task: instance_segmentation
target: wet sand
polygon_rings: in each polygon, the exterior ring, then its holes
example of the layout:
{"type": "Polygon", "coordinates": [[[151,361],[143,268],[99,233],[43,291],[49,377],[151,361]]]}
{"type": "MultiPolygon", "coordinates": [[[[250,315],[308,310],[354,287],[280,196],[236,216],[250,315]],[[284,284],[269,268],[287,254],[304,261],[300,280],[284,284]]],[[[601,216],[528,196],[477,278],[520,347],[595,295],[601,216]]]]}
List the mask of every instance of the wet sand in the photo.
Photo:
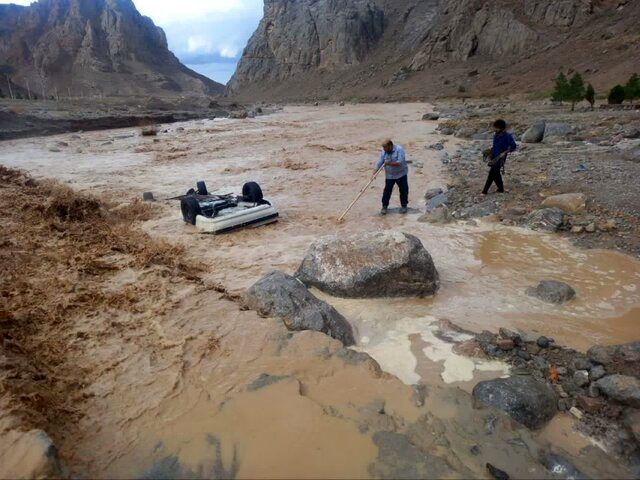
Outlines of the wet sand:
{"type": "MultiPolygon", "coordinates": [[[[595,343],[619,343],[639,338],[640,262],[613,251],[581,251],[558,237],[493,224],[433,226],[417,222],[418,214],[377,216],[382,180],[378,180],[342,225],[334,221],[369,177],[381,140],[389,136],[405,148],[411,161],[424,163],[424,169],[410,168],[411,205],[420,210],[426,189],[447,186],[437,153],[424,147],[442,139],[435,131],[436,123],[419,120],[430,107],[422,104],[344,106],[340,107],[286,107],[282,112],[256,119],[201,121],[170,125],[156,139],[140,137],[133,129],[4,142],[0,163],[30,170],[36,177],[57,178],[74,188],[125,203],[149,190],[159,199],[180,195],[202,178],[217,193],[239,192],[244,181],[258,181],[282,214],[279,224],[216,237],[198,235],[180,220],[179,204],[163,201],[156,204],[162,215],[143,226],[154,237],[186,245],[189,257],[201,263],[208,279],[238,294],[270,270],[295,271],[309,244],[321,235],[396,228],[418,236],[434,258],[442,278],[441,292],[433,299],[338,300],[316,292],[346,316],[357,331],[357,349],[369,353],[392,378],[365,363],[350,364],[335,341],[314,333],[290,335],[279,322],[259,318],[216,294],[184,291],[165,314],[144,323],[166,344],[123,349],[116,343],[99,355],[123,355],[90,389],[96,396],[88,402],[78,431],[63,440],[61,449],[79,476],[123,477],[163,471],[206,475],[232,471],[242,477],[363,477],[378,454],[373,434],[380,430],[407,431],[425,416],[445,423],[442,434],[456,454],[445,453],[442,446],[424,447],[456,467],[459,476],[483,476],[483,462],[463,449],[479,442],[521,476],[539,476],[531,450],[498,454],[508,439],[493,438],[488,446],[480,418],[465,436],[458,431],[464,418],[474,418],[466,394],[475,379],[504,375],[504,366],[475,364],[454,355],[430,333],[436,320],[446,319],[471,330],[495,330],[500,326],[553,336],[559,343],[583,350],[595,343]],[[525,296],[524,289],[548,277],[569,282],[579,292],[576,300],[559,308],[525,296]],[[435,388],[426,407],[415,407],[409,385],[422,382],[435,388]],[[285,378],[254,392],[247,387],[264,373],[285,378]],[[219,350],[206,352],[206,334],[221,338],[219,350]],[[49,147],[62,140],[68,144],[51,153],[49,147]],[[376,413],[382,398],[385,414],[376,413]],[[456,406],[445,406],[454,397],[456,406]]],[[[456,143],[450,139],[445,148],[453,152],[456,143]]],[[[547,437],[564,442],[561,434],[547,437]]],[[[584,461],[596,462],[599,453],[584,461]]],[[[543,434],[536,442],[550,441],[543,434]]],[[[479,162],[478,175],[486,173],[479,162]]]]}

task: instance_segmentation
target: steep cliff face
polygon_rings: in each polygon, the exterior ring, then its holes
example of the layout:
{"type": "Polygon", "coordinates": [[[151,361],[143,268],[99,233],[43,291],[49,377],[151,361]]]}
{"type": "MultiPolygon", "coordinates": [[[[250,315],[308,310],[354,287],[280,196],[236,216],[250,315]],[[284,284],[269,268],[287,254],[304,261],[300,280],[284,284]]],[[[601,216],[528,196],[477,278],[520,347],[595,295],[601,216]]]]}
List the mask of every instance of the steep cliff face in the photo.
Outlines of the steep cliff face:
{"type": "Polygon", "coordinates": [[[384,26],[384,12],[371,0],[324,0],[316,1],[278,0],[265,0],[265,11],[264,18],[249,43],[238,68],[235,82],[237,86],[245,81],[280,81],[301,73],[317,69],[329,69],[356,64],[361,61],[376,44],[383,34],[384,26]]]}
{"type": "Polygon", "coordinates": [[[414,96],[451,93],[458,89],[492,93],[507,85],[534,90],[546,85],[560,68],[573,68],[594,71],[596,80],[632,70],[632,61],[620,61],[626,55],[638,54],[640,42],[636,25],[640,17],[640,3],[626,0],[380,0],[266,0],[264,18],[250,42],[228,87],[230,94],[240,96],[314,97],[399,95],[414,96]]]}
{"type": "Polygon", "coordinates": [[[221,93],[222,86],[186,68],[169,50],[164,32],[149,19],[138,12],[131,0],[41,0],[27,8],[13,5],[0,5],[0,68],[9,73],[12,82],[24,88],[28,86],[38,94],[81,95],[194,94],[199,95],[221,93]]]}

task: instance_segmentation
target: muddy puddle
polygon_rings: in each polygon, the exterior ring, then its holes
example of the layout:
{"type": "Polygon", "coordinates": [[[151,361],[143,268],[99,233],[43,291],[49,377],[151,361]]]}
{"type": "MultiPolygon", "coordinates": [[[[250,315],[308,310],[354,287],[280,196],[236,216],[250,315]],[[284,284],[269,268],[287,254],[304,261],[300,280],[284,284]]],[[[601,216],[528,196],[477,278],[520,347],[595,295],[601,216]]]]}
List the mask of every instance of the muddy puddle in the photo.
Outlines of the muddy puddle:
{"type": "MultiPolygon", "coordinates": [[[[418,214],[377,217],[381,187],[379,183],[358,203],[343,225],[334,221],[368,178],[381,140],[389,136],[405,147],[411,160],[411,204],[421,209],[426,189],[447,186],[437,152],[426,147],[444,139],[435,133],[436,123],[419,120],[430,106],[424,104],[333,107],[288,107],[276,114],[245,121],[213,120],[170,125],[156,139],[142,138],[134,129],[5,142],[0,163],[23,168],[40,177],[52,177],[113,200],[127,202],[153,190],[159,215],[143,226],[152,236],[183,244],[206,271],[207,280],[223,284],[232,294],[240,293],[264,274],[275,269],[294,272],[311,242],[322,235],[397,228],[417,236],[431,253],[442,278],[441,291],[432,299],[344,300],[313,292],[336,307],[353,324],[359,344],[349,353],[324,335],[308,333],[290,335],[279,322],[261,319],[218,296],[186,293],[177,306],[146,328],[167,332],[165,345],[141,344],[140,352],[127,352],[94,389],[97,395],[85,405],[86,414],[77,431],[60,445],[76,476],[124,477],[359,478],[371,476],[485,477],[485,463],[492,460],[515,476],[533,478],[546,476],[538,461],[540,452],[552,444],[590,471],[622,474],[594,443],[574,431],[571,419],[560,414],[544,432],[530,433],[508,423],[488,433],[485,416],[471,409],[468,392],[478,380],[507,375],[507,366],[499,362],[471,360],[455,353],[451,345],[433,334],[443,318],[474,332],[506,327],[554,337],[557,342],[583,351],[595,343],[615,344],[640,338],[640,262],[616,252],[579,250],[560,238],[489,223],[431,226],[417,222],[418,214]],[[184,192],[202,178],[213,192],[238,192],[245,181],[257,181],[282,213],[279,224],[218,237],[200,236],[180,221],[178,204],[162,200],[184,192]],[[564,280],[577,290],[577,299],[561,307],[547,305],[525,295],[525,289],[544,279],[564,280]],[[220,345],[209,352],[200,337],[206,332],[220,338],[220,345]],[[428,385],[423,405],[415,399],[414,384],[428,385]],[[365,351],[377,361],[382,370],[356,356],[365,351]],[[48,150],[57,140],[69,144],[59,153],[48,150]],[[567,444],[580,444],[581,449],[567,449],[567,444]],[[469,453],[478,444],[483,454],[469,453]]],[[[119,282],[134,280],[134,272],[122,272],[119,282]]],[[[451,138],[444,145],[451,152],[457,147],[451,138]]]]}

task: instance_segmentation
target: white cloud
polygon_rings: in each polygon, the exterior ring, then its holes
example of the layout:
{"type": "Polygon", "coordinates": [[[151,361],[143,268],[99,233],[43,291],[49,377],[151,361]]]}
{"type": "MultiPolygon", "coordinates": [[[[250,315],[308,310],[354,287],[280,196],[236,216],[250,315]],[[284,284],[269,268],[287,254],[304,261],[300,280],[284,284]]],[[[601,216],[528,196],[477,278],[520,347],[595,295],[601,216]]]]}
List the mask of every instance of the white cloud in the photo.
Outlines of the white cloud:
{"type": "Polygon", "coordinates": [[[213,42],[203,36],[199,35],[189,37],[187,41],[187,49],[189,53],[211,53],[213,50],[213,42]]]}
{"type": "Polygon", "coordinates": [[[257,2],[253,0],[133,0],[140,12],[154,19],[155,22],[161,25],[182,21],[194,19],[198,19],[210,14],[223,14],[232,12],[249,11],[255,10],[257,4],[261,5],[262,2],[257,2]]]}

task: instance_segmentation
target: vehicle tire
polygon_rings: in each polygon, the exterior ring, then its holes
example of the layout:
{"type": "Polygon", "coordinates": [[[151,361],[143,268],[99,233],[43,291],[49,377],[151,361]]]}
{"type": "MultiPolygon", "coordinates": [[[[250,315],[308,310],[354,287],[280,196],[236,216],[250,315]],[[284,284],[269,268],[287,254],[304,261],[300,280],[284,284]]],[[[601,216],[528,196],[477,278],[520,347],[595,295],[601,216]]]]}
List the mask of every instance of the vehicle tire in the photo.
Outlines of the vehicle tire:
{"type": "Polygon", "coordinates": [[[197,191],[198,195],[200,195],[205,196],[209,194],[205,183],[204,181],[200,181],[198,182],[197,183],[197,191]]]}
{"type": "Polygon", "coordinates": [[[245,201],[251,203],[258,203],[262,202],[264,198],[262,190],[258,183],[254,182],[247,182],[243,187],[242,191],[242,195],[245,201]]]}
{"type": "Polygon", "coordinates": [[[196,220],[198,215],[202,213],[200,205],[197,199],[193,196],[189,196],[181,199],[181,209],[184,221],[189,224],[196,225],[196,220]]]}

